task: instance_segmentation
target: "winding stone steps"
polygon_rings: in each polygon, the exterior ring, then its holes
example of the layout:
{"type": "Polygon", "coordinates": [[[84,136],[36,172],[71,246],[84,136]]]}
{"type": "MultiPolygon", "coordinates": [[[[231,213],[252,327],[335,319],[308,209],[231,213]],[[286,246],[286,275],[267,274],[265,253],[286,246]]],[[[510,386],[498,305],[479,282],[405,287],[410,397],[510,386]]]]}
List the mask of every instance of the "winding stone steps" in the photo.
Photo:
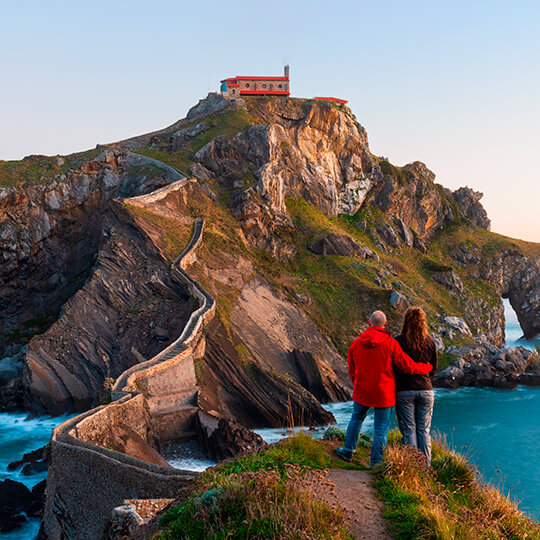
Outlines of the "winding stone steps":
{"type": "MultiPolygon", "coordinates": [[[[102,433],[120,426],[130,426],[139,431],[143,439],[153,432],[161,442],[194,437],[194,417],[199,410],[196,404],[198,390],[193,359],[204,354],[204,341],[201,337],[203,325],[213,317],[215,312],[215,300],[185,270],[195,259],[195,252],[203,238],[204,224],[203,219],[196,221],[191,239],[187,247],[171,265],[171,271],[187,290],[198,300],[199,306],[191,315],[180,336],[159,354],[124,371],[117,380],[111,393],[112,403],[88,411],[62,424],[54,430],[51,442],[51,457],[43,524],[46,535],[51,539],[62,538],[89,540],[102,537],[112,510],[128,499],[174,498],[189,485],[197,474],[150,463],[96,443],[102,433]]],[[[172,185],[161,189],[156,193],[135,198],[138,204],[148,204],[187,184],[190,179],[182,179],[172,185]]]]}

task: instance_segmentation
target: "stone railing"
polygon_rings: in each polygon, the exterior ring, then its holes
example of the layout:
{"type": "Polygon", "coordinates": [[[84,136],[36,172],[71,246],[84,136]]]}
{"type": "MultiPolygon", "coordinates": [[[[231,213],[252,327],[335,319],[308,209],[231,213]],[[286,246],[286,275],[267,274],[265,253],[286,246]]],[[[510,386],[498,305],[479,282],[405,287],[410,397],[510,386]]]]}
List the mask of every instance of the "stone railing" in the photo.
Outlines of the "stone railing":
{"type": "Polygon", "coordinates": [[[44,531],[50,539],[68,538],[89,540],[102,537],[113,508],[123,504],[125,499],[155,499],[174,498],[191,484],[196,474],[148,462],[107,446],[107,435],[122,426],[129,428],[140,440],[150,442],[153,437],[161,441],[193,436],[194,417],[197,411],[196,398],[198,389],[195,375],[194,360],[204,355],[204,341],[201,337],[203,324],[214,316],[215,301],[198,282],[187,274],[185,267],[195,259],[195,252],[202,239],[204,219],[195,223],[192,237],[187,247],[171,266],[171,272],[198,301],[199,306],[191,315],[181,335],[171,344],[150,360],[137,364],[121,374],[113,387],[111,403],[88,411],[62,424],[54,430],[51,442],[51,456],[43,523],[44,531]]]}

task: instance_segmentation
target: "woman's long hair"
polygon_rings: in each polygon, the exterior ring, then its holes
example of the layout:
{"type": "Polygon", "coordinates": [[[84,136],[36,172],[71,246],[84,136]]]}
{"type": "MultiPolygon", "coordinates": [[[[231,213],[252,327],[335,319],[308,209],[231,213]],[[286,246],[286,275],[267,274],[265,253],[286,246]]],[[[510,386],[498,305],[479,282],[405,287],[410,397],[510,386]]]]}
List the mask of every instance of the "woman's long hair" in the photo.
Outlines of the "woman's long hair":
{"type": "Polygon", "coordinates": [[[421,352],[425,345],[428,338],[428,328],[426,315],[423,309],[415,306],[408,309],[405,314],[402,330],[402,334],[405,338],[405,341],[410,350],[416,352],[421,352]]]}

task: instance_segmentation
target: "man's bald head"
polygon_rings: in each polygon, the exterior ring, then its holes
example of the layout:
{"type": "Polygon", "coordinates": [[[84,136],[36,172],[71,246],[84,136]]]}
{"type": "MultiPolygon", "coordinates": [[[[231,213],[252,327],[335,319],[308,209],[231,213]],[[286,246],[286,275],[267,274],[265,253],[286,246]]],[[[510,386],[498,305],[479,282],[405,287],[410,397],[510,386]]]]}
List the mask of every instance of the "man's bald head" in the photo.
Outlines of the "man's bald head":
{"type": "Polygon", "coordinates": [[[378,311],[373,312],[370,317],[370,322],[371,326],[374,326],[383,327],[383,329],[387,322],[386,317],[386,316],[382,311],[376,310],[378,311]]]}

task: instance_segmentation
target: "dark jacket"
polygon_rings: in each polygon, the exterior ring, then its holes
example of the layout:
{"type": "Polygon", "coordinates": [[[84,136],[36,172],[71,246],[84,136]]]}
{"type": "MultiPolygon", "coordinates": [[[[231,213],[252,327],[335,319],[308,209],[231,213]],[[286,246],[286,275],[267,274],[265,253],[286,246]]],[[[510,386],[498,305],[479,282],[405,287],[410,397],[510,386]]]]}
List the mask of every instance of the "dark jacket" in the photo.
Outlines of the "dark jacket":
{"type": "Polygon", "coordinates": [[[395,386],[393,364],[399,366],[401,370],[411,373],[428,373],[433,368],[429,365],[416,363],[404,353],[399,345],[383,327],[370,327],[357,338],[353,342],[348,352],[349,373],[353,384],[353,400],[362,405],[381,408],[395,406],[395,386]]]}
{"type": "Polygon", "coordinates": [[[428,335],[424,348],[419,353],[411,351],[407,345],[403,335],[400,335],[395,338],[405,353],[415,361],[421,363],[431,364],[434,368],[429,375],[415,374],[409,374],[400,369],[396,365],[394,368],[396,384],[396,391],[417,390],[432,390],[431,376],[434,375],[437,368],[437,350],[434,340],[428,335]]]}

